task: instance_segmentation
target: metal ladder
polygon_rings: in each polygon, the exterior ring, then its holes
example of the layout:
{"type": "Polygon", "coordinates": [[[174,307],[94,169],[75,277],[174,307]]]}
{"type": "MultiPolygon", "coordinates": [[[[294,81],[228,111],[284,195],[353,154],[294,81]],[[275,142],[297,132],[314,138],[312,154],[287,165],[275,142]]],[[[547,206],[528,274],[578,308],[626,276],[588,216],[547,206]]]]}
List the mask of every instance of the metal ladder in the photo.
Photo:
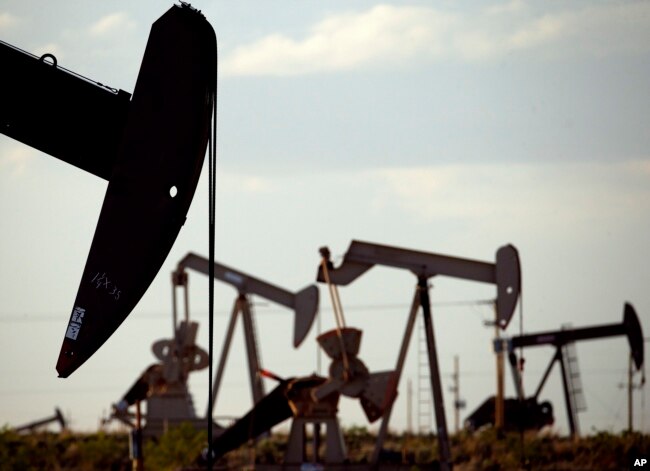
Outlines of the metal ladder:
{"type": "Polygon", "coordinates": [[[574,342],[570,342],[563,346],[563,356],[566,360],[566,364],[568,384],[571,400],[575,411],[580,412],[585,411],[587,407],[581,380],[577,356],[577,353],[574,342]]]}
{"type": "Polygon", "coordinates": [[[421,317],[418,322],[417,346],[418,344],[417,361],[418,370],[417,379],[417,398],[418,410],[417,414],[418,420],[418,434],[427,435],[432,432],[432,419],[433,413],[432,404],[431,381],[425,330],[424,326],[424,322],[421,317]]]}

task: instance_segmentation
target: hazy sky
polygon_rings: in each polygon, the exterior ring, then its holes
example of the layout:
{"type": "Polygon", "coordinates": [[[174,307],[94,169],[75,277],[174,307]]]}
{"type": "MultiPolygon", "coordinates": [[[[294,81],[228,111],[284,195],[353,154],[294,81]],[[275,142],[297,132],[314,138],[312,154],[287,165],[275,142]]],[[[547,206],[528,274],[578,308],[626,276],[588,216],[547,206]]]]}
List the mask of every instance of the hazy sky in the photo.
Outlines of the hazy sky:
{"type": "MultiPolygon", "coordinates": [[[[505,335],[518,335],[522,312],[524,332],[621,322],[624,301],[632,302],[649,337],[650,93],[650,4],[646,2],[498,2],[448,1],[210,2],[196,2],[213,26],[219,38],[217,260],[294,291],[314,282],[320,246],[328,245],[339,262],[352,238],[492,262],[499,247],[510,242],[519,249],[523,272],[523,304],[505,335]]],[[[91,430],[153,359],[150,343],[171,336],[170,272],[187,251],[207,254],[207,180],[203,178],[179,238],[147,294],[114,336],[69,379],[57,379],[55,364],[106,189],[106,182],[0,135],[0,213],[3,222],[0,249],[0,354],[0,423],[17,425],[51,414],[56,405],[71,417],[74,428],[91,430]]],[[[171,6],[158,1],[64,2],[0,0],[0,39],[36,54],[54,53],[60,65],[111,86],[132,91],[151,24],[171,6]]],[[[449,427],[453,429],[451,378],[454,356],[459,355],[461,396],[468,402],[463,417],[495,391],[492,330],[482,324],[493,317],[489,306],[471,303],[495,297],[493,286],[434,277],[431,294],[449,427]]],[[[393,369],[416,279],[407,272],[377,267],[341,292],[348,325],[364,329],[360,356],[372,370],[393,369]]],[[[579,415],[582,431],[621,430],[627,426],[626,379],[629,350],[624,337],[576,344],[588,410],[579,415]]],[[[291,348],[292,315],[284,309],[259,299],[256,308],[263,366],[284,376],[308,374],[317,369],[314,331],[297,352],[291,348]]],[[[215,414],[240,416],[250,405],[240,326],[215,414]]],[[[191,273],[191,317],[200,322],[199,343],[207,349],[207,278],[191,273]]],[[[554,351],[549,347],[526,350],[525,390],[532,395],[554,351]]],[[[391,424],[398,429],[406,426],[406,380],[410,378],[417,394],[417,348],[411,348],[391,424]]],[[[217,285],[215,347],[219,351],[235,290],[217,285]]],[[[553,401],[559,432],[568,430],[557,369],[540,397],[553,401]]],[[[650,432],[650,409],[643,390],[635,392],[635,426],[650,432]]],[[[208,373],[195,374],[191,382],[198,414],[205,414],[208,373]]],[[[347,398],[341,404],[343,424],[364,423],[360,406],[347,398]]],[[[326,289],[321,287],[323,330],[335,325],[326,289]]],[[[508,394],[514,394],[509,371],[506,380],[508,394]]]]}

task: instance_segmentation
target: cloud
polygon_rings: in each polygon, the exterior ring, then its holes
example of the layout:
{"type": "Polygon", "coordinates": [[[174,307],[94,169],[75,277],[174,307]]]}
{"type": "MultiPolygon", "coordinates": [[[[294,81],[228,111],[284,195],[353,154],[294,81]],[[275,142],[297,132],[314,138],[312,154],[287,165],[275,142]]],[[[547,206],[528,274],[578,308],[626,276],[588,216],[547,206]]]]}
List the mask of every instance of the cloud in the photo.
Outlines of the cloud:
{"type": "Polygon", "coordinates": [[[0,173],[6,174],[13,178],[22,175],[37,152],[33,149],[23,145],[13,145],[13,144],[6,147],[2,145],[2,152],[0,152],[0,173]]]}
{"type": "Polygon", "coordinates": [[[325,70],[343,70],[384,60],[399,60],[419,54],[435,55],[437,50],[442,50],[440,43],[443,34],[454,21],[454,17],[430,8],[416,7],[398,7],[381,5],[364,12],[332,15],[312,27],[308,36],[302,39],[294,39],[281,34],[272,34],[252,44],[238,47],[224,60],[223,70],[226,75],[249,75],[253,74],[290,75],[309,73],[325,70]]]}
{"type": "Polygon", "coordinates": [[[116,12],[103,17],[91,25],[88,30],[91,36],[96,37],[103,37],[122,33],[125,31],[132,31],[135,27],[135,23],[125,12],[116,12]]]}
{"type": "Polygon", "coordinates": [[[368,177],[384,190],[375,195],[373,204],[377,211],[396,209],[423,221],[444,220],[486,221],[493,220],[509,220],[516,224],[533,224],[537,221],[556,226],[543,228],[544,232],[555,229],[565,231],[578,221],[596,224],[604,218],[610,218],[617,214],[636,215],[640,218],[650,211],[650,159],[619,163],[568,163],[559,165],[531,164],[454,165],[414,168],[381,169],[369,172],[368,177]]]}
{"type": "Polygon", "coordinates": [[[41,56],[47,53],[52,54],[56,57],[58,61],[65,58],[65,54],[59,44],[55,43],[47,43],[47,44],[40,46],[36,48],[31,52],[37,56],[41,56]]]}
{"type": "Polygon", "coordinates": [[[349,70],[364,67],[381,67],[418,62],[450,61],[475,62],[491,60],[512,52],[531,51],[541,48],[548,54],[564,55],[570,52],[581,54],[594,54],[647,51],[650,47],[650,3],[644,2],[601,4],[571,9],[563,4],[564,10],[537,12],[520,0],[505,3],[467,11],[437,9],[432,7],[379,5],[365,11],[343,13],[329,16],[312,26],[304,37],[296,38],[280,33],[270,34],[252,43],[237,47],[225,57],[222,69],[224,75],[292,75],[349,70]]]}
{"type": "Polygon", "coordinates": [[[512,0],[505,3],[501,3],[489,6],[485,8],[485,13],[492,15],[499,15],[504,13],[508,13],[519,12],[523,10],[525,6],[524,0],[512,0]]]}
{"type": "Polygon", "coordinates": [[[650,176],[650,160],[642,160],[640,161],[635,161],[629,164],[631,168],[631,171],[636,172],[640,172],[650,176]]]}
{"type": "Polygon", "coordinates": [[[277,188],[275,182],[268,178],[257,175],[248,175],[224,172],[218,178],[217,185],[220,189],[229,193],[244,194],[267,194],[276,190],[277,188]]]}
{"type": "Polygon", "coordinates": [[[0,12],[0,29],[7,29],[16,25],[19,21],[17,17],[6,12],[2,12],[1,14],[0,12]]]}

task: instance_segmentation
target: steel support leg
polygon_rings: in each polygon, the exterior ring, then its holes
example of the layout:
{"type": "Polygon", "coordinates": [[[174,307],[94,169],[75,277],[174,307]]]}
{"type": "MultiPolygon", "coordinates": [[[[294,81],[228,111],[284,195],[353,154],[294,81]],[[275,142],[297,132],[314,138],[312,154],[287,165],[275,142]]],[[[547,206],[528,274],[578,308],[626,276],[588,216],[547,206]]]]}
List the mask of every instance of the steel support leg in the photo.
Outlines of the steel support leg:
{"type": "Polygon", "coordinates": [[[420,298],[420,304],[423,310],[423,315],[427,344],[430,368],[430,375],[436,421],[439,450],[440,471],[447,471],[452,469],[451,456],[443,398],[437,354],[433,326],[428,289],[428,282],[426,278],[420,276],[418,283],[420,298]]]}

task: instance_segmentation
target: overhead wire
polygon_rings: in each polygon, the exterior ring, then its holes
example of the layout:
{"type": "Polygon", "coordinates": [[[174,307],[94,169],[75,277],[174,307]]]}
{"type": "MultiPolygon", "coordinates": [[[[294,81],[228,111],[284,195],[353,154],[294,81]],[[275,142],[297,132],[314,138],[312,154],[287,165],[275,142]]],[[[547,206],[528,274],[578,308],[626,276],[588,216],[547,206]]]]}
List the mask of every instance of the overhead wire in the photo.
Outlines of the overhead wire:
{"type": "MultiPolygon", "coordinates": [[[[32,313],[14,314],[0,313],[0,323],[17,322],[23,323],[54,322],[60,322],[59,313],[42,313],[32,313]]],[[[355,304],[346,306],[346,311],[381,311],[397,309],[408,309],[409,305],[400,303],[379,303],[377,304],[355,304]]],[[[432,302],[433,307],[443,308],[452,307],[450,308],[460,307],[486,305],[493,303],[493,300],[481,300],[470,301],[446,301],[432,302]]],[[[267,314],[284,314],[287,312],[285,308],[273,307],[271,303],[265,302],[253,302],[252,305],[263,310],[267,314]]],[[[130,319],[143,320],[157,320],[162,318],[166,318],[169,314],[158,312],[141,312],[136,314],[130,319]]],[[[227,316],[231,314],[230,310],[222,309],[214,310],[214,316],[227,316]]],[[[319,308],[319,310],[332,310],[331,307],[324,306],[319,308]]]]}

